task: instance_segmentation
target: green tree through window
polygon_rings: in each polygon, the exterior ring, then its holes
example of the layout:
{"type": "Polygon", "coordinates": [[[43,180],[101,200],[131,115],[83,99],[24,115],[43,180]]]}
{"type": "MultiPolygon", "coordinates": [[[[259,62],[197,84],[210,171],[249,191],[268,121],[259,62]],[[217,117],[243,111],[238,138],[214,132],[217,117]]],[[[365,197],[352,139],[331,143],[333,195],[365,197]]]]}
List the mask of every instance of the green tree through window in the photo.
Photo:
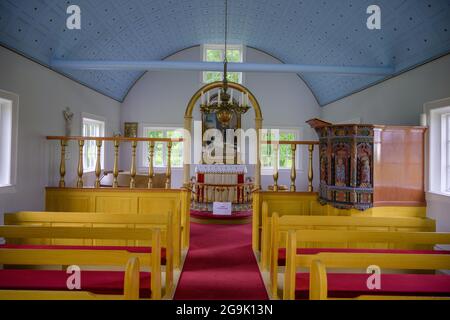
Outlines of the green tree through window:
{"type": "MultiPolygon", "coordinates": [[[[176,129],[160,128],[156,128],[144,127],[145,137],[154,138],[182,138],[182,133],[176,129]]],[[[155,167],[167,167],[167,142],[156,142],[154,150],[154,163],[153,163],[155,167]]],[[[182,167],[183,163],[183,146],[182,142],[172,142],[171,157],[171,167],[182,167]]],[[[148,144],[145,145],[143,156],[143,162],[144,166],[148,166],[148,144]]]]}
{"type": "MultiPolygon", "coordinates": [[[[224,58],[224,50],[223,46],[209,45],[205,45],[204,50],[204,61],[209,62],[223,62],[224,58]]],[[[243,56],[241,47],[233,47],[227,50],[227,58],[228,62],[243,62],[243,56]]],[[[203,74],[203,83],[209,83],[217,81],[221,81],[223,78],[223,72],[205,71],[203,74]]],[[[228,81],[242,84],[242,73],[238,72],[228,72],[227,77],[228,81]]]]}
{"type": "MultiPolygon", "coordinates": [[[[261,138],[262,141],[275,141],[279,138],[279,141],[293,141],[297,140],[298,136],[298,130],[272,129],[268,129],[262,131],[261,138]]],[[[290,169],[292,165],[292,153],[291,146],[284,144],[280,144],[278,150],[279,169],[290,169]]],[[[274,167],[272,154],[273,150],[273,146],[268,144],[261,144],[261,162],[262,168],[270,169],[274,167]]]]}

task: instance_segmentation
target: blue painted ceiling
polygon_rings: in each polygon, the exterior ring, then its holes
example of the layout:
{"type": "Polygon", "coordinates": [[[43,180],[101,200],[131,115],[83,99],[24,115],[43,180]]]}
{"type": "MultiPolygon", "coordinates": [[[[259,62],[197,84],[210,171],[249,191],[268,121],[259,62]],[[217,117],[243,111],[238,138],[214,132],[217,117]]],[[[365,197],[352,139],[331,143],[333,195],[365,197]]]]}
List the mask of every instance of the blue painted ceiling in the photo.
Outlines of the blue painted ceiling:
{"type": "MultiPolygon", "coordinates": [[[[398,73],[450,52],[450,0],[233,0],[229,0],[229,14],[230,42],[247,45],[268,53],[286,63],[301,64],[352,66],[393,66],[398,73]],[[366,26],[366,8],[373,4],[380,5],[382,16],[382,30],[368,30],[366,26]]],[[[205,43],[223,43],[223,28],[224,0],[110,0],[0,0],[0,43],[48,67],[52,58],[68,59],[115,60],[159,60],[185,48],[205,43]],[[66,8],[71,4],[79,5],[81,9],[82,30],[66,30],[66,8]]],[[[316,96],[321,106],[385,79],[380,76],[313,74],[302,74],[303,78],[316,96]]],[[[121,102],[143,72],[66,70],[55,69],[71,78],[121,102]]]]}

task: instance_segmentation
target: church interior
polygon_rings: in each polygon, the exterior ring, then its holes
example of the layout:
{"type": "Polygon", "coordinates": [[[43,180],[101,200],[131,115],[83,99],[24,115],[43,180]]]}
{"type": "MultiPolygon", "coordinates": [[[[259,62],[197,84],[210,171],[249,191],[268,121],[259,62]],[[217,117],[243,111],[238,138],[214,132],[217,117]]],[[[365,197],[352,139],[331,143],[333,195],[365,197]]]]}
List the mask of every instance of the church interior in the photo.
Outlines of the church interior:
{"type": "Polygon", "coordinates": [[[132,0],[124,1],[0,0],[0,300],[440,300],[450,300],[450,127],[450,0],[340,0],[336,1],[252,0],[132,0]]]}

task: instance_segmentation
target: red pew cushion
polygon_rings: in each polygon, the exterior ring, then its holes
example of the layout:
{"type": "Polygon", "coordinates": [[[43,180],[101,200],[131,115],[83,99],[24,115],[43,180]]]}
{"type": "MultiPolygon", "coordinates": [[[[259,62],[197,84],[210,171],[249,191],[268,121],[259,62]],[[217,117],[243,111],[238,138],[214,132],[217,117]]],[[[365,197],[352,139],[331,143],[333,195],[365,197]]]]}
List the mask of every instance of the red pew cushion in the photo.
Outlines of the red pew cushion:
{"type": "MultiPolygon", "coordinates": [[[[347,273],[343,274],[333,273],[327,273],[328,285],[328,297],[333,298],[354,298],[363,295],[384,295],[417,296],[450,296],[450,275],[413,274],[381,274],[381,290],[372,290],[368,289],[366,284],[369,274],[355,274],[347,273]]],[[[309,295],[309,273],[296,273],[296,289],[295,293],[296,299],[308,299],[309,295]]]]}
{"type": "MultiPolygon", "coordinates": [[[[92,246],[88,245],[84,246],[80,245],[29,245],[1,244],[0,248],[13,249],[52,249],[75,250],[122,250],[127,251],[133,253],[152,253],[152,247],[144,247],[122,246],[92,246]]],[[[166,265],[166,249],[162,247],[161,252],[161,264],[166,265]]]]}
{"type": "MultiPolygon", "coordinates": [[[[56,270],[19,270],[7,269],[5,270],[0,270],[0,289],[5,290],[47,290],[68,291],[66,283],[69,276],[66,271],[56,270]]],[[[106,294],[123,295],[124,271],[85,271],[81,270],[81,291],[87,291],[98,294],[106,294]]],[[[140,272],[140,298],[150,298],[151,290],[151,273],[145,272],[140,272]]]]}
{"type": "MultiPolygon", "coordinates": [[[[297,248],[297,254],[303,254],[308,255],[322,253],[322,252],[335,253],[388,253],[411,254],[450,254],[450,251],[446,250],[411,250],[389,249],[360,249],[338,248],[297,248]]],[[[286,248],[280,248],[278,255],[278,266],[284,266],[286,262],[286,248]]]]}

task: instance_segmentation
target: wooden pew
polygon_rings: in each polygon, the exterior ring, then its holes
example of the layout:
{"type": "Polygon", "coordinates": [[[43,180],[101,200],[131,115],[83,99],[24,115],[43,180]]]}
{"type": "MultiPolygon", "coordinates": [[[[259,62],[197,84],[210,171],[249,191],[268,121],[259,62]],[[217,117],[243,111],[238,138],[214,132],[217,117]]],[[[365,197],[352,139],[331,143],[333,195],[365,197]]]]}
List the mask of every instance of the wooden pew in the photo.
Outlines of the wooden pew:
{"type": "Polygon", "coordinates": [[[272,212],[277,212],[283,215],[308,216],[354,216],[399,217],[407,217],[426,218],[426,206],[391,206],[373,207],[363,211],[355,209],[342,209],[336,208],[330,205],[323,205],[319,203],[317,192],[284,192],[262,191],[260,190],[253,193],[253,214],[252,223],[253,227],[252,236],[252,244],[254,252],[261,252],[261,247],[264,219],[269,218],[269,223],[272,212]]]}
{"type": "MultiPolygon", "coordinates": [[[[280,217],[278,213],[274,213],[271,218],[270,235],[265,243],[264,251],[266,252],[261,261],[267,261],[262,264],[266,271],[269,266],[270,276],[270,283],[272,295],[276,296],[277,288],[277,273],[279,256],[279,250],[286,247],[287,230],[293,229],[296,230],[319,229],[332,230],[357,230],[400,231],[435,231],[435,222],[429,219],[413,218],[362,217],[346,216],[284,216],[280,217]]],[[[372,242],[369,246],[363,241],[358,239],[344,243],[337,241],[339,245],[322,243],[321,245],[327,247],[361,247],[366,249],[371,248],[382,248],[388,246],[385,241],[381,241],[377,244],[372,242]]],[[[318,247],[316,243],[306,243],[304,247],[318,247]]]]}
{"type": "MultiPolygon", "coordinates": [[[[310,299],[326,299],[328,290],[326,268],[344,268],[349,269],[362,268],[366,269],[369,265],[375,265],[381,268],[390,269],[429,270],[450,269],[450,252],[427,252],[423,251],[390,249],[386,250],[351,252],[318,252],[314,254],[308,254],[298,253],[297,248],[299,244],[307,242],[336,242],[361,241],[378,243],[384,241],[391,243],[414,244],[422,244],[429,245],[450,243],[450,233],[414,232],[354,231],[310,230],[288,230],[286,265],[284,284],[283,298],[289,300],[295,299],[296,279],[297,268],[310,268],[310,299]]],[[[394,296],[376,296],[381,299],[389,299],[400,298],[394,296]]],[[[361,296],[360,299],[377,299],[373,297],[361,296]]]]}
{"type": "MultiPolygon", "coordinates": [[[[140,263],[138,257],[130,257],[126,264],[124,278],[124,291],[123,295],[116,295],[96,294],[85,291],[64,291],[42,290],[2,290],[0,285],[0,300],[100,300],[139,300],[140,263]]],[[[20,249],[20,256],[28,255],[32,257],[31,261],[28,257],[27,264],[33,265],[52,264],[53,258],[47,250],[34,250],[20,249]]],[[[9,249],[0,249],[0,261],[3,263],[9,262],[14,263],[24,263],[24,259],[16,257],[7,261],[3,259],[3,255],[17,255],[16,251],[9,249]]],[[[70,250],[71,260],[64,261],[76,261],[84,259],[85,252],[78,251],[70,250]]],[[[95,257],[92,263],[98,264],[102,262],[105,257],[101,254],[95,257]]]]}
{"type": "MultiPolygon", "coordinates": [[[[139,299],[140,271],[140,259],[144,264],[151,265],[151,299],[161,299],[161,249],[160,245],[161,233],[159,229],[143,230],[136,231],[136,239],[151,240],[153,249],[151,253],[138,255],[122,250],[91,250],[69,249],[18,249],[0,248],[0,265],[50,265],[61,266],[70,265],[109,266],[126,266],[124,277],[124,295],[99,295],[88,292],[76,291],[20,290],[0,290],[0,299],[139,299]]],[[[107,228],[92,229],[67,227],[46,227],[0,226],[0,237],[19,237],[28,236],[41,238],[45,235],[71,238],[75,238],[79,235],[105,239],[113,239],[121,236],[125,238],[123,230],[107,228]]]]}
{"type": "MultiPolygon", "coordinates": [[[[110,262],[114,265],[122,265],[119,263],[125,256],[127,259],[134,258],[138,258],[141,266],[149,267],[152,273],[151,282],[152,299],[161,299],[161,230],[158,228],[141,228],[137,229],[121,228],[66,227],[51,226],[49,227],[14,225],[0,226],[0,237],[7,239],[7,243],[11,239],[45,239],[53,241],[55,239],[93,239],[97,240],[106,239],[141,241],[150,242],[151,251],[146,252],[132,252],[125,250],[113,250],[112,247],[106,247],[102,246],[95,248],[88,246],[48,246],[48,248],[44,249],[27,245],[13,245],[15,248],[9,248],[7,244],[0,248],[0,264],[15,264],[13,263],[3,263],[3,260],[10,261],[6,259],[5,254],[11,252],[15,252],[17,260],[22,259],[27,262],[28,257],[21,257],[20,252],[25,253],[31,257],[37,255],[33,252],[43,252],[47,256],[55,258],[48,265],[66,265],[63,263],[57,263],[57,259],[60,255],[64,256],[64,252],[71,252],[79,252],[85,254],[90,257],[95,257],[99,252],[100,262],[95,259],[93,264],[90,263],[88,259],[82,256],[77,260],[71,260],[71,264],[88,265],[106,265],[110,262]],[[119,258],[115,259],[115,255],[119,255],[119,258]]],[[[171,262],[171,250],[168,255],[166,249],[166,293],[170,293],[173,286],[173,274],[171,262]]],[[[14,263],[17,264],[36,264],[32,262],[30,263],[14,263]]]]}
{"type": "Polygon", "coordinates": [[[174,243],[174,250],[178,251],[177,245],[180,244],[180,250],[189,248],[190,217],[189,212],[191,191],[184,189],[153,189],[105,188],[73,188],[67,187],[63,188],[47,187],[45,190],[45,211],[50,212],[77,212],[125,214],[146,215],[157,215],[163,212],[172,212],[174,243]]]}
{"type": "MultiPolygon", "coordinates": [[[[99,227],[112,227],[136,229],[141,228],[157,228],[161,229],[162,235],[162,246],[166,248],[166,253],[169,259],[166,263],[172,263],[168,267],[180,268],[181,256],[180,239],[176,237],[174,231],[173,217],[172,212],[148,215],[124,214],[94,213],[66,212],[28,212],[24,211],[15,213],[7,213],[3,216],[5,225],[24,225],[86,227],[96,228],[99,227]],[[172,242],[167,240],[172,238],[172,242]]],[[[87,239],[79,243],[85,245],[139,246],[145,246],[151,243],[148,241],[126,241],[114,240],[98,241],[94,241],[87,239]]],[[[73,240],[68,241],[54,240],[45,242],[42,244],[74,244],[73,240]]]]}
{"type": "Polygon", "coordinates": [[[367,228],[375,231],[375,229],[389,231],[401,230],[418,231],[426,231],[431,232],[436,230],[435,221],[431,219],[427,219],[407,217],[376,217],[366,216],[362,217],[350,216],[315,216],[293,215],[286,215],[275,212],[269,217],[269,211],[267,202],[262,202],[262,219],[261,242],[261,266],[264,271],[269,268],[271,256],[271,247],[273,232],[272,226],[274,219],[278,219],[279,229],[285,231],[290,228],[311,229],[317,228],[336,229],[350,229],[367,228]]]}

